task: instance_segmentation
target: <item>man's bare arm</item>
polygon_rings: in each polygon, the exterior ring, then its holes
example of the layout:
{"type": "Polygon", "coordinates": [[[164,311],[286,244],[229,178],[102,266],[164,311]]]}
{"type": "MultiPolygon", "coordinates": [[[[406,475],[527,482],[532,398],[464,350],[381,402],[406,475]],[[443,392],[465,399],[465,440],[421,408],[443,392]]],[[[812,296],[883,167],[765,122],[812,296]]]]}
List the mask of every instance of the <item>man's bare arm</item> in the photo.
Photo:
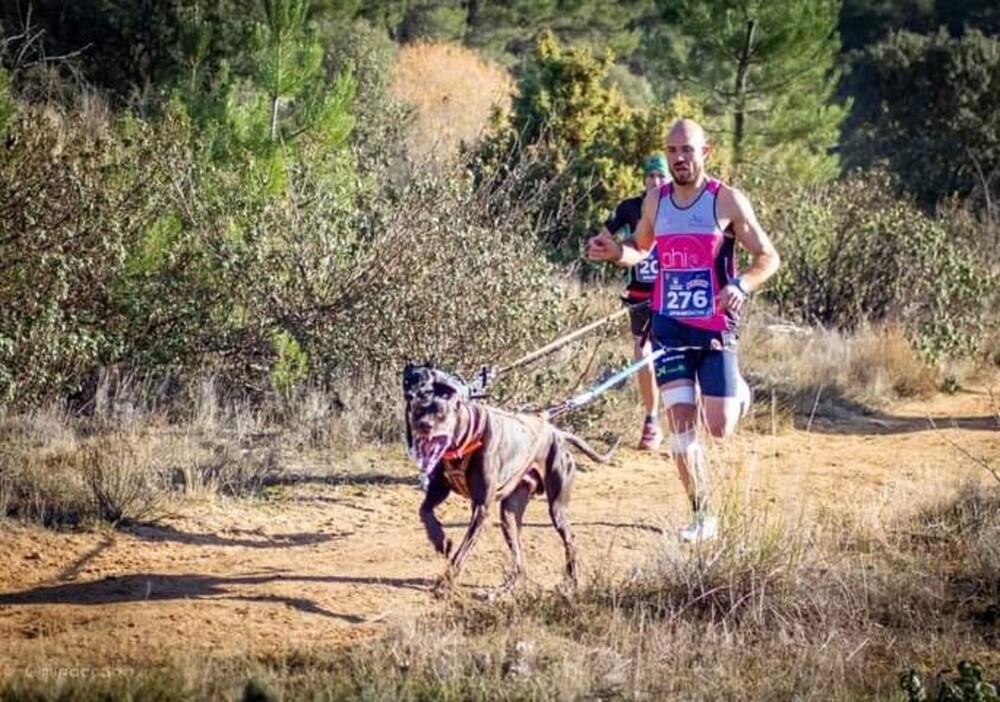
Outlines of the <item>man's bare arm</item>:
{"type": "Polygon", "coordinates": [[[745,195],[737,189],[727,188],[721,193],[720,204],[720,219],[729,219],[735,238],[751,255],[751,265],[739,274],[748,291],[757,290],[779,269],[780,257],[772,242],[759,223],[752,207],[745,195]]]}

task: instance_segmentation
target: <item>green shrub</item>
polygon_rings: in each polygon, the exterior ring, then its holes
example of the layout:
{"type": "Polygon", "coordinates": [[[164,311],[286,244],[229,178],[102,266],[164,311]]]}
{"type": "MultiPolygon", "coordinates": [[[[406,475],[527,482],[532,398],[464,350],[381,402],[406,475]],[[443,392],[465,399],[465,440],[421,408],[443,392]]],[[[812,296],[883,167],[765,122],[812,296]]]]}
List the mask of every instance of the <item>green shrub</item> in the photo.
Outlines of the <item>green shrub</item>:
{"type": "Polygon", "coordinates": [[[929,693],[919,673],[913,668],[900,675],[900,686],[907,695],[907,702],[999,702],[1000,698],[994,685],[982,679],[983,669],[979,664],[973,661],[962,660],[958,664],[958,678],[940,678],[929,693]]]}
{"type": "Polygon", "coordinates": [[[9,86],[10,82],[9,77],[4,70],[0,67],[0,138],[5,134],[7,125],[14,113],[14,106],[9,94],[9,86]]]}
{"type": "Polygon", "coordinates": [[[896,197],[889,176],[876,171],[855,174],[833,185],[796,192],[773,215],[771,225],[784,265],[766,292],[777,305],[779,313],[810,323],[818,323],[846,331],[856,330],[863,322],[895,324],[906,330],[912,342],[930,357],[975,350],[988,326],[990,303],[996,293],[995,275],[977,263],[981,258],[949,239],[946,226],[926,215],[911,202],[896,197]]]}
{"type": "MultiPolygon", "coordinates": [[[[158,179],[184,159],[173,141],[151,139],[152,129],[134,120],[116,125],[97,122],[85,110],[67,111],[52,107],[22,107],[10,124],[6,157],[0,160],[0,220],[4,221],[0,247],[5,272],[0,281],[0,403],[58,397],[75,390],[95,364],[119,359],[124,349],[120,346],[122,322],[115,298],[122,270],[150,222],[160,222],[164,182],[158,179]]],[[[137,309],[145,324],[154,309],[137,309]]]]}
{"type": "Polygon", "coordinates": [[[607,83],[613,57],[607,54],[596,58],[588,49],[563,49],[552,34],[544,34],[523,68],[509,123],[495,123],[492,133],[476,148],[476,170],[482,182],[504,183],[512,172],[525,171],[525,162],[530,164],[515,199],[530,204],[538,236],[555,258],[565,260],[578,259],[581,242],[604,220],[619,200],[642,192],[639,163],[650,152],[662,149],[663,138],[670,123],[669,107],[646,110],[630,108],[618,88],[607,83]]]}
{"type": "Polygon", "coordinates": [[[563,309],[554,270],[545,260],[522,204],[509,196],[521,182],[513,174],[505,187],[476,187],[460,168],[450,175],[373,189],[355,181],[347,149],[328,150],[323,139],[299,141],[295,149],[239,152],[218,160],[211,134],[199,135],[180,103],[172,102],[151,123],[128,117],[108,124],[93,138],[80,114],[28,110],[16,121],[13,157],[0,163],[0,210],[11,212],[0,248],[8,272],[0,282],[0,399],[28,407],[47,398],[63,399],[78,391],[99,367],[112,365],[131,373],[190,378],[207,370],[218,377],[221,389],[266,394],[308,379],[324,385],[358,381],[373,388],[370,400],[394,433],[398,370],[406,360],[429,357],[458,370],[528,350],[557,331],[563,309]],[[281,159],[277,183],[270,158],[281,159]]]}
{"type": "Polygon", "coordinates": [[[308,358],[298,343],[287,332],[279,331],[272,336],[277,358],[271,373],[271,379],[272,387],[280,393],[287,393],[298,383],[306,377],[308,370],[308,358]]]}
{"type": "MultiPolygon", "coordinates": [[[[566,318],[561,286],[536,234],[536,201],[521,196],[539,185],[537,161],[526,156],[499,181],[474,181],[463,168],[430,177],[413,174],[405,183],[367,179],[391,164],[369,164],[356,169],[348,132],[351,92],[347,84],[329,118],[285,141],[261,145],[259,138],[240,140],[237,131],[255,125],[248,94],[227,113],[197,114],[179,98],[169,99],[147,119],[106,116],[98,123],[80,110],[23,106],[11,124],[10,157],[0,161],[0,212],[5,215],[0,251],[6,271],[0,283],[0,404],[30,407],[49,399],[64,400],[81,392],[103,366],[144,377],[167,377],[180,385],[207,372],[217,379],[221,391],[259,397],[297,387],[370,387],[360,398],[375,435],[397,435],[398,372],[405,361],[430,359],[460,372],[510,359],[553,338],[566,318]]],[[[377,100],[365,109],[377,113],[377,100]]]]}

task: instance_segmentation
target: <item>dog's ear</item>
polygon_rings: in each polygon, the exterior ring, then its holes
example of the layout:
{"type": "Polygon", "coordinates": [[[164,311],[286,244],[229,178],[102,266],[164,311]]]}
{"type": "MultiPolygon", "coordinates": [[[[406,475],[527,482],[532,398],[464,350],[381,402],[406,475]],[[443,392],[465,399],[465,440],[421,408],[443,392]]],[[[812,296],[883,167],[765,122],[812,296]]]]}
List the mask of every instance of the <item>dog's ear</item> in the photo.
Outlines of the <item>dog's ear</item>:
{"type": "Polygon", "coordinates": [[[408,363],[404,367],[402,381],[404,396],[408,402],[418,395],[430,391],[431,377],[431,372],[424,366],[408,363]]]}

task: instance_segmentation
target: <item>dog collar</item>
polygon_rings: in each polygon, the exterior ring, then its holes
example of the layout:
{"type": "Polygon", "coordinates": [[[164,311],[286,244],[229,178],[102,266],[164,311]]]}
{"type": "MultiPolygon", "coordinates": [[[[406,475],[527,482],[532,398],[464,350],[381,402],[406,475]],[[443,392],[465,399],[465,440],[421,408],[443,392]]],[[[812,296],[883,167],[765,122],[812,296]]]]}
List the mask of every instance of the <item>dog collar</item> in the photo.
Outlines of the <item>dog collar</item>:
{"type": "Polygon", "coordinates": [[[447,449],[442,456],[443,460],[452,461],[461,460],[469,456],[474,452],[482,447],[485,430],[484,416],[474,404],[465,405],[464,409],[468,416],[468,426],[464,434],[464,439],[461,444],[447,449]]]}
{"type": "Polygon", "coordinates": [[[442,456],[443,460],[457,460],[463,458],[483,446],[481,437],[472,437],[460,446],[446,450],[442,456]]]}

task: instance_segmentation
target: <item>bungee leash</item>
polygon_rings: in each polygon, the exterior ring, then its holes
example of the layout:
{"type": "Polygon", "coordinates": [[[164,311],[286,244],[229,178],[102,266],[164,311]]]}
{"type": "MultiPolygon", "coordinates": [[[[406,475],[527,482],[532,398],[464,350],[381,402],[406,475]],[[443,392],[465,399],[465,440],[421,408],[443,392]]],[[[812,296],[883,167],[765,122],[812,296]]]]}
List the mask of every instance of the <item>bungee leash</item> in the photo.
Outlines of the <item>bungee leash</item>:
{"type": "Polygon", "coordinates": [[[565,412],[580,408],[592,401],[612,387],[640,370],[645,366],[650,365],[658,358],[671,349],[659,348],[647,357],[637,360],[593,387],[560,403],[549,407],[542,412],[546,418],[553,418],[565,412]]]}
{"type": "Polygon", "coordinates": [[[615,312],[554,340],[542,347],[525,355],[514,361],[498,368],[490,366],[484,366],[475,374],[476,378],[470,385],[474,397],[484,397],[487,385],[496,378],[514,369],[532,362],[552,353],[568,343],[616,319],[629,312],[649,305],[649,299],[640,302],[626,305],[615,312]]]}

